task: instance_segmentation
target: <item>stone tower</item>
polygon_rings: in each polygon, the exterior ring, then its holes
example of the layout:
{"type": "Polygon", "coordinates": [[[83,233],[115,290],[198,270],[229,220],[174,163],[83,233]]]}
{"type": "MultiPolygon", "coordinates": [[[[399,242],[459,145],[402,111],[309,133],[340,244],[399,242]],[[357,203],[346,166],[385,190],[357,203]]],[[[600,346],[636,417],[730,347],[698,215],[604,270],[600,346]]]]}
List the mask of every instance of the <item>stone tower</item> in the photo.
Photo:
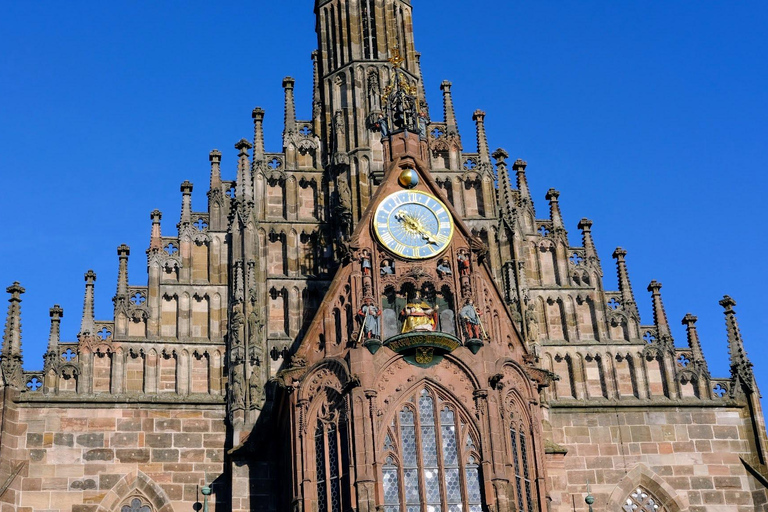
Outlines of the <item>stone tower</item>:
{"type": "Polygon", "coordinates": [[[51,307],[49,343],[41,373],[22,370],[20,284],[12,284],[0,358],[0,512],[41,510],[166,512],[212,506],[218,511],[407,512],[621,510],[676,512],[768,510],[765,425],[756,384],[730,296],[723,299],[732,375],[724,379],[710,376],[692,314],[686,314],[687,345],[676,346],[657,280],[648,284],[653,322],[641,322],[624,249],[614,251],[619,290],[605,290],[590,219],[579,220],[580,241],[570,241],[555,189],[546,192],[547,216],[538,218],[528,183],[526,162],[488,147],[484,111],[474,111],[475,148],[465,152],[448,81],[442,81],[443,120],[432,119],[426,101],[408,0],[317,0],[312,120],[297,120],[293,78],[282,80],[285,100],[282,150],[269,153],[265,147],[262,108],[252,110],[254,134],[227,151],[211,150],[207,209],[192,209],[192,182],[181,183],[181,213],[174,233],[162,228],[162,212],[151,212],[146,284],[129,282],[129,246],[117,247],[118,275],[112,319],[95,319],[96,273],[86,271],[83,310],[77,340],[61,340],[62,307],[51,307]]]}

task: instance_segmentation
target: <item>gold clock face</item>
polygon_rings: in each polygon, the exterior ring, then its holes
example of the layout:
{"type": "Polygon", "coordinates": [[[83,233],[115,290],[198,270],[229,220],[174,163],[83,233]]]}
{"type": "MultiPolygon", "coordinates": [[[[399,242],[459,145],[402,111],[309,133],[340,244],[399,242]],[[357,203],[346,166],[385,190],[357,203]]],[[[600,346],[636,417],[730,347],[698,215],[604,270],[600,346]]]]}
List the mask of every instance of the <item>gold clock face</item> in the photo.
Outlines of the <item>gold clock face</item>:
{"type": "Polygon", "coordinates": [[[373,220],[373,227],[379,241],[390,251],[399,256],[409,259],[426,259],[436,256],[446,249],[452,238],[454,230],[454,222],[444,203],[434,196],[425,192],[402,190],[389,195],[378,205],[373,220]]]}

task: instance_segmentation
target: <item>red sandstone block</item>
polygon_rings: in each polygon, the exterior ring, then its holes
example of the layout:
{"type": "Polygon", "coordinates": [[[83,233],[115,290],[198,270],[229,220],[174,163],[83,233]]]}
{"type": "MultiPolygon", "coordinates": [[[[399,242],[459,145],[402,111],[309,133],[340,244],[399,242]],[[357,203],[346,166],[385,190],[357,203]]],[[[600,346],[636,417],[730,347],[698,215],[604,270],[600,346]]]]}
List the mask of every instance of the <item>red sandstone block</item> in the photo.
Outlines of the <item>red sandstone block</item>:
{"type": "Polygon", "coordinates": [[[87,422],[87,429],[91,431],[114,431],[116,428],[116,418],[90,418],[87,422]]]}
{"type": "Polygon", "coordinates": [[[211,425],[211,421],[203,419],[187,419],[182,421],[182,432],[194,432],[205,433],[210,431],[211,425]]]}
{"type": "Polygon", "coordinates": [[[180,450],[180,462],[203,462],[205,459],[205,449],[196,449],[194,450],[180,450]]]}
{"type": "Polygon", "coordinates": [[[707,505],[715,505],[724,503],[724,497],[723,492],[719,491],[702,491],[702,498],[703,502],[707,505]]]}
{"type": "Polygon", "coordinates": [[[161,486],[165,492],[170,500],[177,501],[183,499],[183,486],[176,484],[164,484],[161,486]]]}
{"type": "Polygon", "coordinates": [[[673,448],[672,443],[666,442],[662,443],[658,443],[658,453],[661,454],[672,454],[673,452],[673,448]]]}
{"type": "Polygon", "coordinates": [[[157,432],[179,432],[181,429],[181,421],[177,419],[155,419],[155,426],[154,430],[157,432]]]}
{"type": "Polygon", "coordinates": [[[75,418],[61,417],[61,431],[70,431],[83,432],[87,430],[88,422],[87,418],[75,418]]]}

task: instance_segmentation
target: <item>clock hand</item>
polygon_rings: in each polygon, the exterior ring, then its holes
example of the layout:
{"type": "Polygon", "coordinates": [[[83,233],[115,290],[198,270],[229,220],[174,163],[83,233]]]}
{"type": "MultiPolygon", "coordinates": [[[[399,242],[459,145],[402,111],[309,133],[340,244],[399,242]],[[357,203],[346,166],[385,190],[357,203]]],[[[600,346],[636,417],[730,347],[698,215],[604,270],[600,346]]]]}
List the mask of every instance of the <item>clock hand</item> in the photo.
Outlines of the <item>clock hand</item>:
{"type": "Polygon", "coordinates": [[[423,239],[427,240],[429,243],[437,245],[438,243],[431,233],[426,230],[418,219],[415,219],[405,212],[398,212],[395,217],[404,222],[404,224],[411,229],[421,234],[423,239]]]}

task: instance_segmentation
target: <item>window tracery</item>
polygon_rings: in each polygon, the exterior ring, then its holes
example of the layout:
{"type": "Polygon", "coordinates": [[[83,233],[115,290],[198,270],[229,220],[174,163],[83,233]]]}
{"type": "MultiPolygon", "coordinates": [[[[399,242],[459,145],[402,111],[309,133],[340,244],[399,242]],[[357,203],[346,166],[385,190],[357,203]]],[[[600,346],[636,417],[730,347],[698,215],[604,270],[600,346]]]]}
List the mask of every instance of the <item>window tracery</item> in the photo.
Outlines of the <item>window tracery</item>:
{"type": "Polygon", "coordinates": [[[659,500],[642,487],[637,487],[625,501],[624,506],[621,508],[626,512],[632,512],[636,511],[641,512],[664,512],[667,510],[660,504],[659,500]]]}
{"type": "Polygon", "coordinates": [[[340,512],[350,507],[350,500],[346,492],[349,488],[348,476],[349,460],[349,448],[344,399],[327,389],[328,398],[326,402],[322,404],[316,426],[314,439],[315,447],[317,506],[317,512],[340,512]]]}
{"type": "Polygon", "coordinates": [[[145,504],[139,497],[134,497],[129,503],[121,507],[121,512],[152,512],[152,506],[145,504]]]}
{"type": "Polygon", "coordinates": [[[514,484],[518,511],[532,512],[536,511],[535,499],[536,493],[532,476],[533,472],[531,465],[532,446],[530,442],[530,423],[521,415],[513,412],[510,428],[510,444],[514,474],[514,484]]]}
{"type": "Polygon", "coordinates": [[[455,407],[424,388],[403,405],[393,419],[382,445],[384,451],[382,473],[385,512],[481,512],[481,499],[479,465],[479,455],[468,425],[462,420],[455,407]]]}

